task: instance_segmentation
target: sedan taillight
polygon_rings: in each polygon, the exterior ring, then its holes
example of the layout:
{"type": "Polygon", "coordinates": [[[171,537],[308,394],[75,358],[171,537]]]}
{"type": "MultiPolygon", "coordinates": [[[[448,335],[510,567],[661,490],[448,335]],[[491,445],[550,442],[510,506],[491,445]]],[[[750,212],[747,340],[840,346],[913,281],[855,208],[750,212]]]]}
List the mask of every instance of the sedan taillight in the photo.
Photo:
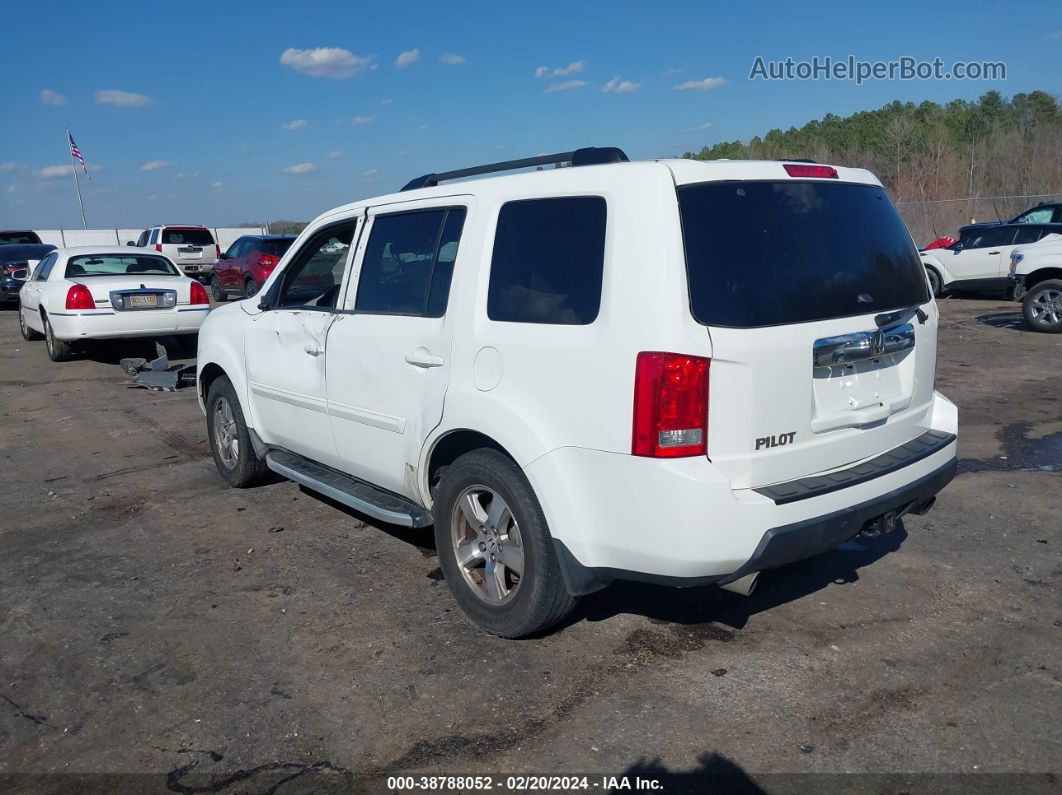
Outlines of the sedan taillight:
{"type": "Polygon", "coordinates": [[[94,300],[88,288],[83,285],[76,284],[68,289],[65,305],[65,309],[83,310],[96,308],[94,300]]]}
{"type": "Polygon", "coordinates": [[[209,304],[209,300],[205,288],[197,281],[191,282],[190,291],[190,304],[195,305],[204,305],[209,304]]]}

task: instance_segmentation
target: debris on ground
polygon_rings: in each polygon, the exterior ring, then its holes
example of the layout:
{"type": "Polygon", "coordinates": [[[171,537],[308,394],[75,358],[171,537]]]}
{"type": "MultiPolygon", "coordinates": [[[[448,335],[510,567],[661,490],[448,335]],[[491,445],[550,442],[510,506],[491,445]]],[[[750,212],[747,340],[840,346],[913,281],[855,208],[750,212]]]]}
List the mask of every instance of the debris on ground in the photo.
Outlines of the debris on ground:
{"type": "Polygon", "coordinates": [[[194,385],[196,381],[196,364],[170,366],[168,355],[165,354],[149,362],[141,357],[120,359],[120,365],[126,373],[136,377],[132,385],[156,391],[175,391],[180,388],[194,385]]]}

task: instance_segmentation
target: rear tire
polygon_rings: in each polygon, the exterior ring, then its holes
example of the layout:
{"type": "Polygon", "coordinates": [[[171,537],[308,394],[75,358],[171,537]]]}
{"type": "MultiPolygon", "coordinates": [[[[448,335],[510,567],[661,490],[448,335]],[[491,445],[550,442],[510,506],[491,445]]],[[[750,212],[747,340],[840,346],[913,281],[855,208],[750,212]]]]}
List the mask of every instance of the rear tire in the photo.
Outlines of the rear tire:
{"type": "Polygon", "coordinates": [[[50,360],[54,362],[61,362],[69,360],[73,354],[73,347],[70,343],[60,340],[55,337],[53,329],[47,315],[42,315],[45,332],[45,338],[47,350],[50,360]]]}
{"type": "Polygon", "coordinates": [[[244,293],[246,297],[250,298],[257,294],[259,286],[253,277],[248,277],[246,280],[244,293]]]}
{"type": "Polygon", "coordinates": [[[264,483],[269,480],[269,472],[264,459],[259,457],[254,448],[238,398],[230,380],[225,376],[220,376],[211,383],[206,402],[208,438],[215,463],[221,477],[233,488],[246,488],[264,483]]]}
{"type": "Polygon", "coordinates": [[[1062,333],[1062,280],[1050,279],[1037,283],[1027,292],[1022,301],[1022,311],[1026,322],[1033,330],[1048,333],[1062,333]]]}
{"type": "Polygon", "coordinates": [[[927,267],[926,270],[927,279],[929,284],[931,293],[933,297],[941,297],[943,294],[942,282],[940,276],[934,269],[927,267]]]}
{"type": "Polygon", "coordinates": [[[445,469],[437,489],[435,535],[440,564],[447,584],[459,606],[476,625],[487,632],[506,638],[525,637],[557,624],[571,612],[577,600],[566,591],[551,535],[539,502],[524,474],[511,459],[494,449],[479,449],[463,455],[445,469]]]}
{"type": "Polygon", "coordinates": [[[20,330],[23,338],[28,341],[37,341],[42,339],[43,335],[28,326],[25,316],[25,310],[19,305],[18,310],[19,314],[20,330]]]}
{"type": "Polygon", "coordinates": [[[211,298],[218,303],[227,301],[227,295],[217,276],[213,275],[210,280],[210,284],[211,298]]]}

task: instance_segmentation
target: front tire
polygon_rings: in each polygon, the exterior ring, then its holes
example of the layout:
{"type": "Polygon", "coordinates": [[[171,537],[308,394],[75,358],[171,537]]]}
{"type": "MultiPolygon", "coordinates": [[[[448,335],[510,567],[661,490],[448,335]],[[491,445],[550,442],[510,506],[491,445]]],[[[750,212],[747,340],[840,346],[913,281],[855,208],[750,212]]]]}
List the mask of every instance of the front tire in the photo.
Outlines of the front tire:
{"type": "Polygon", "coordinates": [[[53,329],[47,315],[43,315],[43,322],[45,330],[45,338],[47,350],[50,360],[54,362],[61,362],[69,360],[73,354],[73,347],[70,343],[60,340],[55,337],[53,329]]]}
{"type": "Polygon", "coordinates": [[[487,632],[506,638],[526,637],[556,624],[569,614],[577,601],[565,588],[553,542],[541,506],[524,474],[510,458],[493,449],[479,449],[463,455],[447,467],[437,488],[435,535],[439,558],[445,580],[459,606],[476,625],[487,632]]]}
{"type": "Polygon", "coordinates": [[[246,488],[264,483],[268,480],[268,470],[264,458],[260,458],[255,452],[238,398],[230,380],[225,376],[219,376],[210,386],[206,402],[208,438],[215,463],[221,477],[233,488],[246,488]]]}
{"type": "Polygon", "coordinates": [[[943,292],[941,277],[934,269],[926,267],[926,271],[927,279],[929,284],[931,293],[934,298],[942,296],[943,292]]]}
{"type": "Polygon", "coordinates": [[[1022,301],[1022,311],[1026,322],[1033,330],[1048,333],[1062,333],[1062,280],[1050,279],[1037,283],[1027,292],[1022,301]]]}
{"type": "Polygon", "coordinates": [[[213,275],[210,280],[210,286],[211,296],[214,301],[220,303],[226,301],[227,295],[217,276],[213,275]]]}
{"type": "Polygon", "coordinates": [[[20,305],[18,309],[19,315],[20,329],[23,339],[30,341],[37,341],[43,338],[43,335],[27,325],[25,314],[25,310],[20,305]]]}
{"type": "Polygon", "coordinates": [[[250,298],[257,294],[259,286],[254,277],[247,277],[245,284],[245,297],[250,298]]]}

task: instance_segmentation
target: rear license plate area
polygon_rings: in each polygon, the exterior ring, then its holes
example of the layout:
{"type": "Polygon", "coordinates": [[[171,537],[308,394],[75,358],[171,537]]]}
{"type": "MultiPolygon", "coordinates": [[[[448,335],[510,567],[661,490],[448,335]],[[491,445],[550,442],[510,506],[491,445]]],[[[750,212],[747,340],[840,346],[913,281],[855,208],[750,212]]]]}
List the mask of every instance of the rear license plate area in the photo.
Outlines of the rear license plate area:
{"type": "Polygon", "coordinates": [[[139,294],[135,295],[130,295],[126,297],[127,306],[131,309],[136,309],[157,308],[160,304],[160,298],[158,294],[139,294]]]}

